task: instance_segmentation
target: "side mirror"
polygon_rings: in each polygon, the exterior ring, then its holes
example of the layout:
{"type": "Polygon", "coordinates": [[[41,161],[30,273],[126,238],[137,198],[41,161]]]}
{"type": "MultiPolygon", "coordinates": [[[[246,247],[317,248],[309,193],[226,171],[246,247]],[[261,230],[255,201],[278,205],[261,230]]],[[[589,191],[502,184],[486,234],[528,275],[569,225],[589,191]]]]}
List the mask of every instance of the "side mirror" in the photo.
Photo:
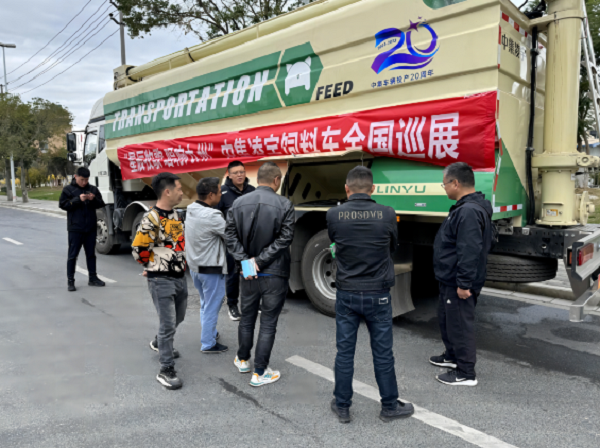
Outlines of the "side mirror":
{"type": "Polygon", "coordinates": [[[69,161],[74,162],[76,161],[76,155],[73,153],[68,153],[68,155],[67,156],[69,161]]]}
{"type": "Polygon", "coordinates": [[[75,153],[76,151],[76,137],[74,133],[68,133],[67,136],[67,152],[70,153],[75,153]]]}

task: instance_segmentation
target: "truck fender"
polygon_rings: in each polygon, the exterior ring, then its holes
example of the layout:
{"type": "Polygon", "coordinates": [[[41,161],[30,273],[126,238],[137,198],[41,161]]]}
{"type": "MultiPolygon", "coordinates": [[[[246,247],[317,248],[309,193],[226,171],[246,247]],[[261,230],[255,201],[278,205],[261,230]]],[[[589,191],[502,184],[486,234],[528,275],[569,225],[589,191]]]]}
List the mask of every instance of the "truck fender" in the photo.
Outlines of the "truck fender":
{"type": "Polygon", "coordinates": [[[131,231],[134,219],[141,212],[146,212],[150,210],[156,203],[156,201],[136,201],[131,203],[126,207],[124,217],[123,216],[122,229],[124,231],[131,231]]]}

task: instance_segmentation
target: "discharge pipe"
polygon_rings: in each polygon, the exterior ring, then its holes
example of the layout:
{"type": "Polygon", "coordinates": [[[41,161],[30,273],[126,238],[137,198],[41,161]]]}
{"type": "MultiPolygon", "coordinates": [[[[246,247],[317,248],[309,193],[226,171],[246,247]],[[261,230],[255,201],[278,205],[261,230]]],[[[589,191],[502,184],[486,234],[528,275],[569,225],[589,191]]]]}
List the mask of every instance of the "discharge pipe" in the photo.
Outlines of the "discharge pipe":
{"type": "Polygon", "coordinates": [[[580,153],[576,150],[581,49],[581,34],[583,14],[580,5],[581,0],[549,0],[548,5],[548,15],[531,21],[532,26],[547,24],[548,47],[547,52],[546,92],[544,118],[544,144],[543,153],[532,157],[532,167],[538,168],[542,178],[542,191],[540,215],[537,224],[547,226],[570,226],[587,223],[588,214],[593,211],[594,206],[590,203],[587,192],[581,195],[575,195],[575,174],[579,168],[598,165],[599,158],[580,153]]]}

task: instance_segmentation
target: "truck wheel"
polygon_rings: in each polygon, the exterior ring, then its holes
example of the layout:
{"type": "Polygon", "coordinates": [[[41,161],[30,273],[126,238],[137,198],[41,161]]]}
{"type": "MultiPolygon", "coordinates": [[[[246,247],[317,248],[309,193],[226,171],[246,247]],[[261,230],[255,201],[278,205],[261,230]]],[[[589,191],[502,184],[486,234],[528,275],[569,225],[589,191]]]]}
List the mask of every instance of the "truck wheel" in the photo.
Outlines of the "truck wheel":
{"type": "Polygon", "coordinates": [[[538,282],[552,279],[556,276],[557,266],[557,260],[546,258],[532,258],[493,254],[488,256],[486,281],[521,283],[538,282]]]}
{"type": "Polygon", "coordinates": [[[335,310],[336,292],[335,283],[337,268],[337,264],[330,251],[330,241],[327,230],[322,230],[312,237],[307,244],[304,250],[301,267],[302,273],[302,277],[306,292],[311,302],[316,309],[322,313],[329,316],[335,316],[335,310]]]}
{"type": "Polygon", "coordinates": [[[120,243],[118,243],[116,235],[110,235],[108,228],[108,218],[105,209],[99,209],[96,211],[97,219],[97,230],[96,251],[101,254],[106,255],[115,253],[120,247],[120,243]]]}
{"type": "Polygon", "coordinates": [[[131,237],[132,243],[137,233],[139,227],[144,216],[145,212],[141,212],[139,213],[138,213],[133,221],[131,231],[131,237]]]}

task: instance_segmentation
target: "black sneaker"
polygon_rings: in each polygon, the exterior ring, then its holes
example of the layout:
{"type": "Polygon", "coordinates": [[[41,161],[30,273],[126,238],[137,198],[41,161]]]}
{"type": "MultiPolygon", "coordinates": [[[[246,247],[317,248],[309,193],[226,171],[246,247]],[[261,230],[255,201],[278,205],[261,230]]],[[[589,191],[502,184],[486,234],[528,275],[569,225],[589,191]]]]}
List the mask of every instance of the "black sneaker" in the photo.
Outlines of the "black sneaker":
{"type": "Polygon", "coordinates": [[[335,397],[333,398],[331,402],[331,409],[338,417],[339,422],[345,424],[351,422],[351,416],[350,418],[349,408],[341,408],[337,406],[335,397]]]}
{"type": "Polygon", "coordinates": [[[75,282],[73,281],[68,281],[68,290],[69,292],[73,292],[76,291],[75,282]]]}
{"type": "Polygon", "coordinates": [[[478,383],[476,378],[469,379],[461,374],[456,370],[449,370],[445,373],[436,376],[436,379],[443,384],[461,386],[476,386],[478,383]]]}
{"type": "MultiPolygon", "coordinates": [[[[157,338],[156,336],[155,339],[150,342],[150,348],[155,351],[159,353],[157,338]]],[[[180,354],[177,349],[173,348],[173,357],[175,358],[179,358],[180,356],[180,354]]]]}
{"type": "Polygon", "coordinates": [[[201,350],[202,353],[211,354],[224,352],[228,350],[228,347],[217,342],[214,346],[210,348],[205,350],[201,350]]]}
{"type": "Polygon", "coordinates": [[[96,277],[97,278],[90,278],[88,284],[88,286],[100,287],[104,287],[105,286],[105,282],[101,281],[100,279],[96,277]]]}
{"type": "Polygon", "coordinates": [[[382,409],[379,417],[382,421],[386,422],[390,422],[397,419],[406,418],[412,416],[414,413],[414,406],[410,403],[404,403],[399,400],[396,409],[392,410],[382,409]]]}
{"type": "Polygon", "coordinates": [[[170,390],[180,389],[182,386],[182,382],[177,376],[174,367],[170,367],[162,370],[162,367],[156,378],[158,382],[162,384],[166,388],[170,390]]]}
{"type": "Polygon", "coordinates": [[[229,318],[233,321],[240,321],[241,319],[241,315],[238,309],[238,306],[236,305],[231,305],[233,306],[229,306],[229,312],[228,310],[229,318]]]}
{"type": "Polygon", "coordinates": [[[448,359],[447,360],[446,355],[445,351],[442,355],[438,356],[434,356],[430,357],[429,362],[434,365],[442,367],[447,367],[452,369],[456,369],[457,365],[455,360],[448,359]]]}

